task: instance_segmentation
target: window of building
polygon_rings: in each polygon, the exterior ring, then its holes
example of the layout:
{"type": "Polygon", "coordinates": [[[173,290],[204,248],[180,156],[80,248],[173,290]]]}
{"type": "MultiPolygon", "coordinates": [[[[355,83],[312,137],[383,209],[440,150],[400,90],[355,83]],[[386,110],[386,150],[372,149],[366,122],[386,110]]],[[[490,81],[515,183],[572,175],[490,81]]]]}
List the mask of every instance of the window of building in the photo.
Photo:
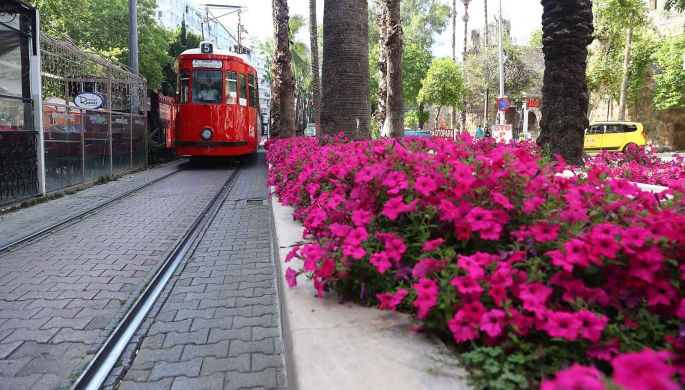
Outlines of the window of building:
{"type": "Polygon", "coordinates": [[[226,72],[226,103],[234,105],[238,104],[237,73],[232,71],[228,71],[230,72],[226,72]]]}
{"type": "Polygon", "coordinates": [[[221,104],[223,101],[220,91],[224,90],[222,89],[223,72],[219,70],[204,70],[200,71],[193,71],[192,83],[193,103],[200,104],[221,104]]]}
{"type": "Polygon", "coordinates": [[[244,74],[239,74],[239,89],[240,93],[239,100],[239,104],[242,106],[247,106],[247,87],[246,78],[244,74]]]}
{"type": "Polygon", "coordinates": [[[158,17],[161,18],[162,18],[163,14],[163,12],[162,11],[158,11],[158,17]]]}
{"type": "Polygon", "coordinates": [[[178,82],[179,88],[179,93],[180,103],[184,104],[189,102],[189,70],[181,70],[179,76],[178,82]]]}

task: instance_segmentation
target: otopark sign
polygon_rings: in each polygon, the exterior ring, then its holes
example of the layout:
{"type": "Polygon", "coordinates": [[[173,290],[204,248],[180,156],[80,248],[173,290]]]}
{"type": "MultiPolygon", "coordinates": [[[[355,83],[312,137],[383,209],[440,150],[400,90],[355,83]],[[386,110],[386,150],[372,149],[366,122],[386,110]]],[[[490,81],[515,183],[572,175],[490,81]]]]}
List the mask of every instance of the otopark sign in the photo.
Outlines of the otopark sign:
{"type": "Polygon", "coordinates": [[[510,142],[513,138],[512,124],[505,124],[503,125],[492,125],[492,135],[498,142],[502,142],[506,143],[510,142]]]}
{"type": "Polygon", "coordinates": [[[433,129],[432,131],[432,135],[435,139],[436,138],[455,139],[455,133],[454,129],[448,129],[440,128],[438,129],[433,129]]]}
{"type": "Polygon", "coordinates": [[[511,105],[510,101],[505,97],[503,97],[498,99],[496,105],[499,111],[505,111],[509,109],[511,105]]]}

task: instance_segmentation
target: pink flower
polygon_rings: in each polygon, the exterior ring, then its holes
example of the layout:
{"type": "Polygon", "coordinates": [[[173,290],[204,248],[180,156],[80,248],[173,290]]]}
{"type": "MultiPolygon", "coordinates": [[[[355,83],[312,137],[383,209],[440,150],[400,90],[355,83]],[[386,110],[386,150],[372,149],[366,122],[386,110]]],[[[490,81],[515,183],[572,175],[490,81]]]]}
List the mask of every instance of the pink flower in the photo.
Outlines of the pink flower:
{"type": "Polygon", "coordinates": [[[647,300],[649,306],[655,306],[661,304],[666,306],[670,306],[671,302],[676,296],[677,292],[673,286],[666,280],[661,279],[655,283],[649,285],[646,290],[647,294],[647,300]]]}
{"type": "Polygon", "coordinates": [[[552,225],[546,222],[541,222],[531,226],[529,229],[536,241],[541,242],[555,241],[558,237],[558,233],[560,229],[560,225],[552,225]]]}
{"type": "Polygon", "coordinates": [[[369,260],[371,264],[377,268],[378,272],[382,274],[392,266],[392,264],[389,259],[386,252],[381,252],[379,253],[375,253],[371,255],[369,260]]]}
{"type": "Polygon", "coordinates": [[[408,290],[404,289],[400,289],[394,294],[391,293],[377,294],[376,295],[380,302],[380,309],[389,309],[394,312],[396,310],[396,306],[400,304],[403,300],[404,296],[408,294],[408,290]]]}
{"type": "Polygon", "coordinates": [[[468,316],[466,316],[462,310],[461,310],[456,313],[454,317],[448,321],[448,328],[452,331],[454,339],[457,343],[461,343],[470,340],[475,340],[478,336],[478,331],[476,330],[476,326],[468,316]]]}
{"type": "Polygon", "coordinates": [[[389,239],[385,242],[386,250],[390,259],[396,262],[400,261],[407,248],[403,241],[401,237],[395,237],[389,239]]]}
{"type": "Polygon", "coordinates": [[[365,228],[361,227],[356,227],[358,228],[353,229],[348,233],[346,239],[345,237],[344,243],[351,246],[358,246],[362,244],[362,242],[369,238],[368,233],[365,228]]]}
{"type": "Polygon", "coordinates": [[[437,301],[438,290],[436,281],[424,278],[421,278],[418,283],[413,284],[412,287],[418,292],[418,296],[414,301],[413,305],[418,308],[417,319],[422,320],[425,318],[432,307],[436,305],[437,301]]]}
{"type": "Polygon", "coordinates": [[[415,206],[418,201],[417,199],[409,204],[404,204],[402,196],[398,196],[390,199],[385,205],[381,214],[382,215],[387,217],[392,220],[396,220],[400,214],[414,211],[416,208],[415,206]]]}
{"type": "Polygon", "coordinates": [[[477,279],[484,277],[485,273],[483,269],[479,263],[472,257],[474,256],[469,257],[461,255],[459,255],[457,262],[459,266],[467,271],[470,276],[477,279]]]}
{"type": "Polygon", "coordinates": [[[475,207],[467,214],[466,219],[471,225],[471,229],[474,231],[478,231],[486,229],[490,227],[492,223],[492,213],[488,210],[484,209],[480,207],[475,207]]]}
{"type": "Polygon", "coordinates": [[[685,319],[685,299],[681,299],[678,309],[676,313],[676,316],[681,319],[685,319]]]}
{"type": "Polygon", "coordinates": [[[350,233],[351,229],[351,227],[347,225],[343,225],[338,223],[334,223],[329,226],[329,228],[334,235],[338,237],[345,237],[350,233]]]}
{"type": "Polygon", "coordinates": [[[502,194],[494,191],[491,191],[491,196],[494,202],[498,204],[508,210],[512,210],[514,207],[511,203],[509,199],[502,194]]]}
{"type": "Polygon", "coordinates": [[[468,276],[459,276],[452,279],[450,283],[458,289],[461,294],[478,294],[484,291],[483,287],[472,277],[468,276]]]}
{"type": "Polygon", "coordinates": [[[441,238],[437,238],[439,239],[436,239],[425,242],[421,251],[424,252],[433,251],[438,249],[441,244],[445,242],[445,240],[441,238]]]}
{"type": "Polygon", "coordinates": [[[425,196],[431,195],[438,187],[433,178],[423,176],[418,178],[417,178],[415,183],[414,188],[417,192],[425,196]]]}
{"type": "Polygon", "coordinates": [[[604,383],[602,373],[594,367],[586,367],[575,363],[569,369],[557,372],[555,380],[544,379],[542,384],[540,390],[606,390],[604,383]]]}
{"type": "Polygon", "coordinates": [[[580,337],[590,340],[596,344],[600,338],[608,320],[607,316],[601,315],[599,316],[593,312],[585,310],[580,310],[575,316],[581,323],[580,333],[581,332],[580,337]]]}
{"type": "Polygon", "coordinates": [[[537,195],[536,195],[532,198],[528,199],[524,201],[524,205],[522,209],[523,212],[530,213],[531,213],[539,208],[538,207],[544,203],[545,203],[545,199],[537,195]]]}
{"type": "Polygon", "coordinates": [[[641,352],[625,353],[614,358],[611,364],[614,370],[613,379],[618,384],[632,390],[678,390],[679,386],[670,379],[676,372],[675,367],[667,365],[663,356],[649,349],[645,349],[641,352]]]}
{"type": "Polygon", "coordinates": [[[363,258],[366,254],[367,253],[365,249],[364,248],[360,246],[344,245],[343,248],[343,255],[348,256],[349,256],[355,259],[359,259],[363,258]]]}
{"type": "Polygon", "coordinates": [[[503,310],[493,309],[482,316],[480,323],[480,330],[486,333],[491,337],[497,337],[502,333],[505,322],[505,318],[506,314],[503,310]]]}
{"type": "Polygon", "coordinates": [[[372,216],[371,212],[364,210],[356,210],[352,216],[352,220],[355,225],[359,227],[366,227],[370,221],[372,216]]]}
{"type": "Polygon", "coordinates": [[[548,317],[545,329],[550,336],[556,338],[563,338],[569,340],[575,340],[578,336],[578,331],[582,323],[581,321],[577,319],[573,314],[564,312],[556,312],[548,311],[548,317]]]}
{"type": "Polygon", "coordinates": [[[618,339],[616,338],[604,343],[599,345],[588,350],[587,355],[596,359],[601,360],[607,361],[611,361],[613,356],[619,353],[619,349],[621,345],[618,339]]]}
{"type": "Polygon", "coordinates": [[[286,271],[285,277],[289,287],[293,287],[297,286],[297,279],[298,273],[289,267],[286,271]]]}
{"type": "Polygon", "coordinates": [[[650,235],[648,230],[640,226],[634,226],[625,230],[622,235],[621,240],[623,244],[627,246],[629,245],[638,248],[643,246],[646,240],[650,235]]]}
{"type": "Polygon", "coordinates": [[[440,261],[430,258],[425,258],[420,261],[413,267],[412,276],[414,279],[427,276],[432,273],[441,271],[444,267],[444,261],[440,261]]]}

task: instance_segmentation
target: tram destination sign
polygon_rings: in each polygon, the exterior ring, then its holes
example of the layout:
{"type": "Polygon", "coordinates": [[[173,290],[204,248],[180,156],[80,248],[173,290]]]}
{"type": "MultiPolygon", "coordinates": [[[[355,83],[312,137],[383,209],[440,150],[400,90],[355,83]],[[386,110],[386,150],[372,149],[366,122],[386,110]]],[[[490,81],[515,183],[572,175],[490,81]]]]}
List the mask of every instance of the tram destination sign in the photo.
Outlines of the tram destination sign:
{"type": "Polygon", "coordinates": [[[192,61],[192,64],[193,68],[205,68],[220,69],[222,68],[222,64],[221,60],[197,60],[197,59],[192,61]]]}

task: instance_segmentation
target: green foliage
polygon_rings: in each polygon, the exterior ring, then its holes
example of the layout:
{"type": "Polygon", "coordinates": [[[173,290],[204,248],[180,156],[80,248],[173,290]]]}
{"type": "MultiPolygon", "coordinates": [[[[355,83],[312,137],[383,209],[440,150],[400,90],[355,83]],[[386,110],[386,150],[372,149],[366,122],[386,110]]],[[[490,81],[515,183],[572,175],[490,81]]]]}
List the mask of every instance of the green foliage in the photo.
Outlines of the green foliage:
{"type": "Polygon", "coordinates": [[[596,8],[595,17],[595,24],[603,24],[609,29],[611,33],[621,35],[631,27],[635,29],[649,25],[648,11],[644,0],[596,0],[594,4],[596,8]]]}
{"type": "Polygon", "coordinates": [[[451,8],[447,5],[438,0],[404,0],[401,4],[401,17],[403,24],[404,37],[405,41],[413,43],[429,50],[435,42],[435,36],[441,34],[447,26],[450,20],[451,12],[451,8]]]}
{"type": "Polygon", "coordinates": [[[429,119],[429,112],[418,109],[414,109],[407,112],[404,122],[405,126],[414,129],[418,128],[419,124],[427,122],[429,119]]]}
{"type": "MultiPolygon", "coordinates": [[[[460,358],[465,365],[470,368],[473,374],[468,382],[479,389],[499,389],[503,390],[516,389],[530,389],[529,380],[524,374],[535,371],[535,358],[534,354],[530,352],[526,354],[518,352],[512,354],[506,353],[499,347],[491,347],[479,346],[469,352],[461,354],[460,358]]],[[[530,347],[524,344],[522,347],[530,347]]]]}
{"type": "MultiPolygon", "coordinates": [[[[403,96],[405,104],[413,105],[417,103],[418,96],[422,86],[422,82],[426,75],[430,67],[432,59],[432,54],[426,48],[410,42],[405,42],[402,61],[403,85],[403,96]]],[[[375,72],[377,77],[377,72],[375,72]]]]}
{"type": "Polygon", "coordinates": [[[165,64],[163,71],[164,73],[164,80],[168,82],[170,86],[170,91],[176,91],[176,73],[174,67],[174,62],[176,57],[186,50],[193,48],[198,48],[202,39],[201,37],[187,31],[184,18],[182,21],[181,27],[174,31],[167,32],[167,39],[169,43],[169,54],[172,60],[165,64]]]}
{"type": "Polygon", "coordinates": [[[463,101],[466,96],[467,92],[460,67],[449,58],[439,59],[433,60],[430,68],[427,73],[426,77],[422,82],[422,87],[419,93],[418,100],[422,103],[430,104],[440,107],[456,107],[463,109],[463,101]]]}
{"type": "Polygon", "coordinates": [[[685,0],[666,0],[665,7],[666,10],[675,10],[681,12],[685,11],[685,0]]]}
{"type": "Polygon", "coordinates": [[[543,40],[542,42],[543,33],[541,28],[532,31],[529,38],[528,46],[533,49],[542,50],[543,46],[543,40]]]}
{"type": "Polygon", "coordinates": [[[685,72],[682,67],[683,61],[683,53],[685,53],[685,35],[662,39],[657,45],[657,47],[652,57],[657,63],[661,72],[655,75],[654,79],[656,83],[654,101],[653,103],[656,108],[661,109],[680,107],[685,107],[685,72]]]}

